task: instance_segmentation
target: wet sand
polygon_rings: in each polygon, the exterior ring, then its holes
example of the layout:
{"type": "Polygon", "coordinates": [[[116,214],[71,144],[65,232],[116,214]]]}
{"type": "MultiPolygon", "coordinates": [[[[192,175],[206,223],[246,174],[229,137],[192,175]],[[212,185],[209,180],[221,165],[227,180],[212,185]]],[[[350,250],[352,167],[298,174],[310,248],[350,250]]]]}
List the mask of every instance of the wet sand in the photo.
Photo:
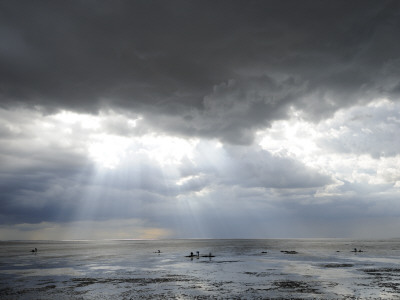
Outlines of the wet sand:
{"type": "Polygon", "coordinates": [[[336,247],[342,249],[338,253],[328,246],[298,242],[271,244],[267,250],[257,242],[222,241],[215,247],[215,241],[205,241],[193,244],[172,242],[172,246],[164,241],[164,251],[158,255],[151,251],[155,244],[137,246],[135,243],[125,244],[112,243],[104,251],[94,250],[103,247],[93,244],[68,249],[61,253],[50,247],[35,255],[19,254],[9,257],[9,261],[5,260],[6,251],[2,253],[0,264],[0,299],[7,299],[400,299],[400,284],[399,245],[391,243],[387,252],[376,252],[373,244],[369,245],[371,251],[356,254],[345,250],[351,243],[346,241],[336,247]],[[204,249],[201,253],[212,250],[214,257],[185,258],[186,250],[195,250],[204,249]],[[291,246],[295,248],[281,250],[277,247],[291,246]]]}

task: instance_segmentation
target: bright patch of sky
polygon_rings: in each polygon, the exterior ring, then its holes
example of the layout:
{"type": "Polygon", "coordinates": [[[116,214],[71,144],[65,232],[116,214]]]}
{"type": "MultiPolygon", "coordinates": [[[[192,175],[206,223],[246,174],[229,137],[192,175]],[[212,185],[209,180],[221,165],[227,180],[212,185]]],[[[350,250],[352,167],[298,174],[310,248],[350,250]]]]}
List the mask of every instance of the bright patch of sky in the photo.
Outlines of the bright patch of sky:
{"type": "Polygon", "coordinates": [[[399,129],[398,123],[400,106],[384,98],[373,102],[366,106],[357,106],[347,109],[338,110],[332,118],[315,123],[305,121],[301,116],[301,112],[292,110],[290,119],[274,122],[271,127],[258,133],[259,144],[266,150],[270,152],[275,156],[288,157],[298,160],[306,165],[323,173],[328,174],[341,181],[346,181],[354,183],[377,184],[392,184],[397,186],[400,178],[398,168],[400,164],[400,157],[395,151],[396,133],[399,129]],[[392,135],[394,139],[388,141],[383,135],[392,135]]]}
{"type": "MultiPolygon", "coordinates": [[[[255,144],[246,146],[235,146],[224,144],[216,140],[190,139],[148,131],[142,134],[136,133],[144,118],[132,120],[127,116],[110,111],[91,116],[65,111],[52,115],[42,115],[37,111],[23,110],[1,111],[3,128],[7,128],[12,134],[8,140],[8,146],[13,156],[23,155],[25,161],[17,163],[34,167],[40,161],[52,160],[56,151],[66,153],[66,163],[74,157],[91,161],[96,171],[84,186],[77,186],[80,200],[78,212],[69,218],[80,220],[92,216],[94,223],[98,213],[105,214],[102,207],[115,218],[123,210],[131,212],[140,208],[141,213],[132,215],[150,228],[135,236],[162,236],[165,232],[169,236],[187,236],[188,231],[182,230],[181,225],[201,237],[210,235],[211,230],[205,223],[213,224],[219,228],[218,234],[225,235],[231,218],[241,218],[241,212],[245,211],[254,216],[257,211],[265,213],[254,218],[260,223],[263,215],[269,215],[271,224],[278,221],[272,215],[280,215],[286,218],[290,215],[300,217],[306,207],[330,206],[334,202],[345,203],[349,197],[366,203],[372,215],[383,213],[390,200],[377,205],[362,197],[367,193],[391,198],[398,195],[400,184],[400,156],[393,151],[394,141],[387,145],[381,140],[383,132],[390,135],[398,130],[400,106],[383,98],[368,105],[339,110],[332,118],[313,123],[302,118],[300,111],[291,110],[290,119],[273,122],[269,128],[258,131],[255,144]],[[172,213],[185,224],[159,221],[166,218],[164,213],[172,213]],[[116,121],[126,129],[119,131],[112,126],[116,121]],[[31,144],[30,150],[24,149],[23,144],[31,144]],[[217,218],[219,222],[210,221],[210,216],[217,218]],[[10,120],[20,119],[18,125],[10,120]],[[127,127],[132,130],[131,134],[126,134],[127,127]]],[[[45,197],[72,192],[61,180],[58,184],[59,190],[49,186],[45,197]]],[[[73,237],[78,235],[64,230],[65,237],[73,237]]],[[[8,227],[2,229],[8,236],[12,230],[8,227]]],[[[32,239],[41,235],[32,229],[32,239]]],[[[288,234],[289,230],[280,229],[281,234],[288,234]]],[[[392,205],[392,213],[400,208],[392,205]]],[[[9,165],[9,170],[15,169],[16,165],[9,165]]]]}

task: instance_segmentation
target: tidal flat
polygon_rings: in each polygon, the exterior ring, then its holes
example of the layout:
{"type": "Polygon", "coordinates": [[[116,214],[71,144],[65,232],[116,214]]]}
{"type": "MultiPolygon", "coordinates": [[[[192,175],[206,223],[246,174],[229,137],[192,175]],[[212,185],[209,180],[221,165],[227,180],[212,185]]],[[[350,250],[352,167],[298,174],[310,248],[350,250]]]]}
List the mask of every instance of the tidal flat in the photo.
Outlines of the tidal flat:
{"type": "Polygon", "coordinates": [[[0,242],[0,299],[7,299],[400,299],[400,240],[299,239],[221,240],[153,240],[149,241],[127,240],[99,241],[26,241],[0,242]],[[362,252],[352,252],[354,248],[362,249],[362,252]],[[38,252],[30,252],[33,248],[38,248],[38,252]],[[202,257],[211,253],[213,257],[202,257]],[[191,252],[195,254],[188,258],[191,252]]]}

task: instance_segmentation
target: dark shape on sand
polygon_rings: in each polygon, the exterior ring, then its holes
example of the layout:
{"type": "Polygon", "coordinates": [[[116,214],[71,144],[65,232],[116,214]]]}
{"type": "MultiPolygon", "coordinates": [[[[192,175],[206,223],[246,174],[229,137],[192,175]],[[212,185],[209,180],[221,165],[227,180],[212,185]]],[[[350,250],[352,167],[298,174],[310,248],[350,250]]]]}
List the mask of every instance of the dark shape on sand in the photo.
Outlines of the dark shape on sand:
{"type": "Polygon", "coordinates": [[[212,255],[211,251],[208,255],[204,255],[201,257],[211,257],[209,258],[214,257],[216,256],[212,255]]]}
{"type": "Polygon", "coordinates": [[[190,255],[184,257],[191,257],[191,258],[195,257],[199,258],[199,251],[195,252],[198,254],[194,255],[192,251],[190,254],[190,255]]]}
{"type": "Polygon", "coordinates": [[[355,266],[353,264],[343,263],[327,263],[329,264],[325,264],[321,265],[322,267],[327,268],[347,268],[355,266]]]}
{"type": "MultiPolygon", "coordinates": [[[[188,257],[192,258],[194,257],[199,258],[200,256],[200,255],[199,251],[196,251],[196,255],[191,252],[190,255],[184,257],[188,257]]],[[[208,255],[203,255],[200,257],[214,257],[216,256],[212,255],[211,251],[208,255]]]]}
{"type": "Polygon", "coordinates": [[[357,250],[357,248],[354,248],[354,250],[350,252],[355,252],[353,253],[360,252],[364,252],[360,249],[361,250],[357,250]]]}

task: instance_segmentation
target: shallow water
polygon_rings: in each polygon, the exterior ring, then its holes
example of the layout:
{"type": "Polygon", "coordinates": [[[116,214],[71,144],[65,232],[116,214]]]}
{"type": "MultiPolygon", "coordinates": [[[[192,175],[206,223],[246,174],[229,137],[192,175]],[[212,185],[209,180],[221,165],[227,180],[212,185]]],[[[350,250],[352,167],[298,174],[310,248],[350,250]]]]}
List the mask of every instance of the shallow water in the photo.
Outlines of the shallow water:
{"type": "Polygon", "coordinates": [[[0,299],[6,299],[205,299],[316,299],[400,299],[400,240],[355,240],[333,239],[277,240],[170,240],[148,241],[82,241],[0,242],[0,299]],[[200,257],[189,258],[184,256],[200,251],[200,257]],[[211,258],[201,256],[210,252],[216,256],[211,258]],[[362,249],[364,252],[352,253],[354,248],[362,249]],[[28,252],[35,247],[39,249],[37,253],[28,252]]]}

